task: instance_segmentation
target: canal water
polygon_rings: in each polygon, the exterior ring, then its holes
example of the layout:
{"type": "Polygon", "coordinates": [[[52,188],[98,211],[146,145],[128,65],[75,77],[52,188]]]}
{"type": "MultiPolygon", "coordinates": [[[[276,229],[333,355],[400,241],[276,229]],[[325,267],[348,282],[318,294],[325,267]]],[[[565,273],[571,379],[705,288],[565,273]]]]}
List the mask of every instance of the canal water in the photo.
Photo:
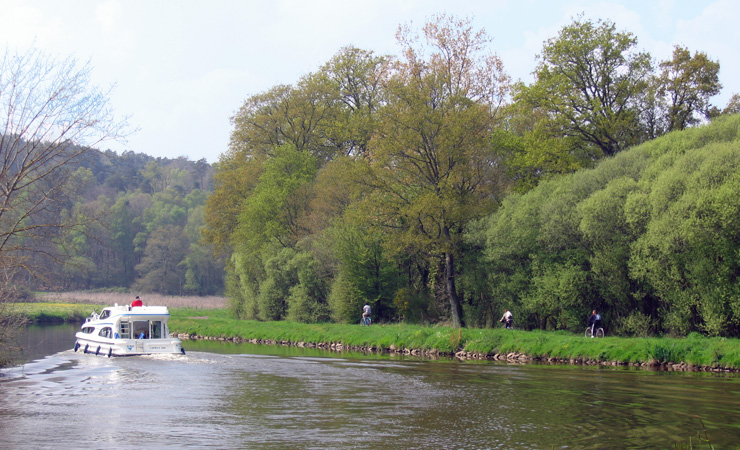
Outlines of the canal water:
{"type": "Polygon", "coordinates": [[[409,359],[357,354],[332,354],[294,348],[224,344],[209,342],[184,342],[187,355],[110,358],[72,352],[74,328],[44,328],[32,331],[26,342],[47,349],[23,365],[3,370],[0,379],[0,449],[145,448],[335,449],[497,449],[672,448],[678,442],[688,448],[709,448],[700,438],[708,437],[715,450],[740,446],[740,377],[698,373],[655,372],[626,369],[409,359]]]}

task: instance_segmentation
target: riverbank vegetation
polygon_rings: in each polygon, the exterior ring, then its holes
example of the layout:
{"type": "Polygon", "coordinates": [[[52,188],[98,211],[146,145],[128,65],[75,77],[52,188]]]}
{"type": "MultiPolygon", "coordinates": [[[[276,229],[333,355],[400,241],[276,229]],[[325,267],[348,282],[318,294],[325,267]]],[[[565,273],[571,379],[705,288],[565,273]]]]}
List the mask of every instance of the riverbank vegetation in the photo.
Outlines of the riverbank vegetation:
{"type": "Polygon", "coordinates": [[[82,323],[95,310],[100,311],[105,305],[101,305],[82,303],[64,303],[42,302],[37,302],[33,303],[16,303],[7,311],[8,315],[19,317],[27,324],[34,323],[38,324],[66,322],[71,323],[82,323]]]}
{"type": "Polygon", "coordinates": [[[706,337],[694,332],[686,338],[667,338],[607,337],[600,339],[590,339],[581,334],[559,331],[458,328],[447,326],[431,326],[400,324],[373,325],[369,327],[352,324],[312,324],[283,321],[265,322],[233,319],[226,310],[203,310],[175,309],[171,312],[170,329],[173,333],[229,340],[255,340],[262,343],[300,345],[321,345],[341,344],[340,348],[383,351],[412,352],[416,354],[456,354],[464,358],[491,358],[498,354],[504,359],[510,354],[524,355],[526,359],[553,360],[568,363],[612,363],[654,366],[683,364],[680,369],[740,369],[740,341],[736,339],[706,337]]]}
{"type": "MultiPolygon", "coordinates": [[[[490,359],[497,355],[504,360],[511,354],[516,354],[516,360],[551,360],[567,363],[611,363],[653,366],[682,364],[681,370],[717,368],[736,370],[740,369],[740,340],[717,337],[713,338],[694,333],[685,338],[651,338],[607,337],[600,339],[589,339],[580,334],[559,331],[458,328],[453,327],[403,324],[383,324],[366,327],[357,324],[307,323],[283,321],[269,322],[235,319],[226,308],[212,309],[172,307],[169,325],[171,333],[195,338],[216,339],[235,341],[253,341],[270,345],[303,345],[339,349],[456,356],[461,358],[490,359]]],[[[99,311],[104,306],[81,303],[17,303],[13,313],[29,323],[82,322],[94,308],[99,311]]]]}

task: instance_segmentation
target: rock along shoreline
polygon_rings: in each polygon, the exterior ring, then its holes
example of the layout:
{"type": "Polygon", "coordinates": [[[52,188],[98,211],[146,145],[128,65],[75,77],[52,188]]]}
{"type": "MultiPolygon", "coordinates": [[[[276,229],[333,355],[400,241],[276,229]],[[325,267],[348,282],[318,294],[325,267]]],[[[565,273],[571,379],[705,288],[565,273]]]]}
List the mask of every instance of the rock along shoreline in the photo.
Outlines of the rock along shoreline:
{"type": "Polygon", "coordinates": [[[582,358],[562,358],[531,356],[519,352],[501,353],[484,353],[460,351],[454,353],[441,351],[437,349],[420,349],[398,348],[393,344],[389,347],[363,346],[346,345],[340,342],[322,343],[297,342],[267,339],[254,339],[235,337],[218,337],[184,334],[175,335],[182,340],[204,340],[267,345],[293,346],[303,348],[313,348],[336,352],[350,351],[366,353],[377,353],[404,356],[415,356],[436,359],[441,357],[454,358],[462,361],[469,360],[484,360],[505,362],[511,364],[525,364],[529,363],[546,364],[599,366],[626,367],[657,371],[701,372],[726,373],[740,373],[740,368],[713,366],[705,366],[689,364],[682,362],[660,362],[656,361],[642,362],[605,361],[582,358]]]}

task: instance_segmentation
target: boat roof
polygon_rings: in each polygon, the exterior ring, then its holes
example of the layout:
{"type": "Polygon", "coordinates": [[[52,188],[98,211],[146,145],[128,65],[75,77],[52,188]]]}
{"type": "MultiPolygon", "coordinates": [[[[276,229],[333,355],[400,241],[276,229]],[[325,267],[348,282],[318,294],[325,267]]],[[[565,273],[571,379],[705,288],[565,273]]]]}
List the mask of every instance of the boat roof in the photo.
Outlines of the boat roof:
{"type": "Polygon", "coordinates": [[[133,316],[140,315],[170,315],[167,306],[136,306],[132,307],[128,305],[114,305],[116,306],[106,307],[102,310],[109,310],[112,316],[115,315],[129,315],[133,316]]]}

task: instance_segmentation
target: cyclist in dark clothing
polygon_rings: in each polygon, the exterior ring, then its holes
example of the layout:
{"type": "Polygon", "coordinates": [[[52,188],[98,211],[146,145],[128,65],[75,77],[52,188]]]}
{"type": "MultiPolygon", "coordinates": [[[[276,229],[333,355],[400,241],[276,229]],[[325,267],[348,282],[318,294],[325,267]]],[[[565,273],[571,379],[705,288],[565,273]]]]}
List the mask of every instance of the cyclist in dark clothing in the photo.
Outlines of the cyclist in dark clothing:
{"type": "Polygon", "coordinates": [[[591,337],[594,337],[595,330],[596,330],[601,327],[601,318],[600,314],[597,313],[597,310],[593,310],[593,311],[587,322],[588,325],[591,329],[591,337]]]}

